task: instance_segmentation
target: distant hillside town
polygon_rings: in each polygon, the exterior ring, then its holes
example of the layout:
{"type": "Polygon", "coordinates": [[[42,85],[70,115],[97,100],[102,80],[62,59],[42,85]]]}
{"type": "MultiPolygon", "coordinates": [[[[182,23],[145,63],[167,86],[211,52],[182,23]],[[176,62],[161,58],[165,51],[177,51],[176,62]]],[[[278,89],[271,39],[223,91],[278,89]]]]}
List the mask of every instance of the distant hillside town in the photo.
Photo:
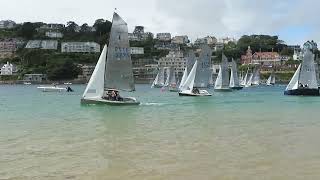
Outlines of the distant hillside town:
{"type": "MultiPolygon", "coordinates": [[[[110,21],[102,19],[97,19],[92,26],[85,24],[79,25],[74,22],[70,21],[66,24],[35,22],[36,23],[27,22],[19,24],[9,20],[4,20],[0,21],[0,64],[1,68],[0,77],[0,81],[12,80],[42,82],[53,81],[72,80],[76,82],[87,82],[92,73],[99,56],[101,49],[108,41],[111,25],[110,21]]],[[[211,62],[210,66],[214,72],[217,72],[217,65],[221,60],[223,52],[230,60],[233,59],[240,65],[240,70],[245,68],[253,64],[257,64],[261,65],[262,69],[267,72],[276,67],[280,72],[289,73],[293,73],[300,61],[302,57],[301,49],[300,45],[286,45],[278,36],[262,35],[244,35],[238,39],[231,37],[217,37],[210,35],[198,38],[192,43],[187,35],[178,35],[174,36],[169,32],[159,32],[155,34],[152,32],[145,32],[144,26],[136,26],[133,31],[128,33],[131,49],[131,55],[133,63],[133,69],[136,82],[147,83],[153,80],[157,73],[159,67],[173,67],[177,73],[177,77],[181,77],[187,65],[187,55],[189,50],[194,50],[200,54],[201,46],[208,46],[212,51],[211,62]]],[[[317,44],[313,41],[307,41],[314,47],[314,53],[318,54],[317,44]]]]}

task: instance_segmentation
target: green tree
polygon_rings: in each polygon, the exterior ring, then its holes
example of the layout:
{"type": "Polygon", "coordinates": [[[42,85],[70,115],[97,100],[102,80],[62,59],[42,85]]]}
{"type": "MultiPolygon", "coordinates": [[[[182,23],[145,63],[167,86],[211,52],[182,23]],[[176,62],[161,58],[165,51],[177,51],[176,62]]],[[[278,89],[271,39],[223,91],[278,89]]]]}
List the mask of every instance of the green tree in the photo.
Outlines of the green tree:
{"type": "Polygon", "coordinates": [[[71,62],[69,61],[65,61],[64,63],[60,64],[53,64],[48,71],[48,78],[51,80],[69,80],[74,79],[79,75],[81,71],[80,68],[79,68],[71,62]]]}
{"type": "Polygon", "coordinates": [[[75,33],[76,32],[76,28],[79,26],[75,23],[76,22],[71,21],[67,22],[66,31],[68,33],[75,33]]]}
{"type": "Polygon", "coordinates": [[[36,32],[36,27],[33,23],[29,22],[27,22],[23,24],[18,31],[18,35],[24,38],[28,39],[32,39],[34,36],[36,32]]]}
{"type": "Polygon", "coordinates": [[[110,32],[112,24],[110,21],[102,19],[97,19],[94,24],[93,27],[97,28],[96,29],[96,35],[100,37],[104,35],[105,35],[110,32]]]}
{"type": "Polygon", "coordinates": [[[81,27],[80,32],[83,33],[89,32],[90,28],[87,23],[84,23],[81,27]]]}

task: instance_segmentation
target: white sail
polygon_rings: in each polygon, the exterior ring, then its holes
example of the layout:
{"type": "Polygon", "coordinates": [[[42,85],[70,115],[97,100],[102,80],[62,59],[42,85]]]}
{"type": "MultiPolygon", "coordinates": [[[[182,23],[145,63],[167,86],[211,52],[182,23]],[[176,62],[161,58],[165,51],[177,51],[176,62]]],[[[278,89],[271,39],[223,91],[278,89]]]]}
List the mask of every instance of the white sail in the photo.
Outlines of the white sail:
{"type": "Polygon", "coordinates": [[[269,85],[271,85],[272,75],[272,73],[267,80],[266,84],[269,85]]]}
{"type": "Polygon", "coordinates": [[[188,74],[187,67],[186,67],[181,80],[179,88],[180,90],[186,81],[188,77],[188,74]]]}
{"type": "Polygon", "coordinates": [[[244,86],[248,87],[252,86],[253,74],[252,73],[248,73],[250,74],[246,75],[247,79],[246,80],[246,85],[244,86]]]}
{"type": "Polygon", "coordinates": [[[221,89],[222,87],[222,69],[220,64],[219,66],[219,72],[215,82],[215,89],[221,89]]]}
{"type": "Polygon", "coordinates": [[[241,86],[245,86],[246,84],[247,73],[244,77],[242,73],[241,72],[241,80],[240,84],[241,86]]]}
{"type": "Polygon", "coordinates": [[[154,81],[153,82],[152,87],[151,85],[152,89],[154,87],[160,86],[160,87],[164,86],[164,68],[161,67],[154,81]]]}
{"type": "Polygon", "coordinates": [[[235,85],[234,74],[233,76],[234,73],[231,69],[230,82],[229,87],[232,87],[230,88],[235,87],[237,87],[235,85]]]}
{"type": "Polygon", "coordinates": [[[96,65],[92,75],[86,88],[84,92],[83,97],[84,99],[91,98],[100,98],[103,96],[104,90],[104,79],[105,69],[106,59],[107,49],[107,45],[105,45],[98,61],[96,65]]]}
{"type": "Polygon", "coordinates": [[[157,83],[159,80],[159,73],[158,73],[154,81],[153,82],[151,87],[154,88],[157,83]]]}
{"type": "Polygon", "coordinates": [[[227,57],[223,54],[222,55],[222,61],[220,66],[219,67],[219,72],[215,85],[215,89],[228,89],[229,87],[229,76],[228,61],[227,57]]]}
{"type": "Polygon", "coordinates": [[[298,89],[299,81],[299,76],[301,68],[301,64],[300,64],[294,75],[288,85],[286,89],[287,90],[291,90],[298,89]]]}
{"type": "Polygon", "coordinates": [[[185,82],[180,89],[182,91],[189,90],[191,91],[193,89],[194,85],[194,83],[196,75],[198,61],[196,61],[191,71],[190,70],[190,75],[189,73],[188,77],[185,82]]]}
{"type": "Polygon", "coordinates": [[[273,70],[272,72],[267,80],[266,84],[268,85],[268,86],[276,84],[275,83],[275,75],[273,70]]]}

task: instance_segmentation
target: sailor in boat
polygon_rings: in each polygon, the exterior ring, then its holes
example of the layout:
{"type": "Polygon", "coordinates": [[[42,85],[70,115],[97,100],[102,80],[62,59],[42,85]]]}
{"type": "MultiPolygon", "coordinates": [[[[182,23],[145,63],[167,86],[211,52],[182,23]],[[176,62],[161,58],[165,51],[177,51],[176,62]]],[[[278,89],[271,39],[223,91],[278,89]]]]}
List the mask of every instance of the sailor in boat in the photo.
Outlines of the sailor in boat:
{"type": "Polygon", "coordinates": [[[111,101],[123,101],[123,99],[120,95],[119,91],[115,90],[108,90],[104,96],[101,98],[111,101]]]}
{"type": "Polygon", "coordinates": [[[196,94],[200,94],[200,92],[198,88],[193,88],[192,93],[196,94]]]}
{"type": "Polygon", "coordinates": [[[69,86],[66,87],[67,91],[68,92],[74,92],[74,90],[69,86]]]}

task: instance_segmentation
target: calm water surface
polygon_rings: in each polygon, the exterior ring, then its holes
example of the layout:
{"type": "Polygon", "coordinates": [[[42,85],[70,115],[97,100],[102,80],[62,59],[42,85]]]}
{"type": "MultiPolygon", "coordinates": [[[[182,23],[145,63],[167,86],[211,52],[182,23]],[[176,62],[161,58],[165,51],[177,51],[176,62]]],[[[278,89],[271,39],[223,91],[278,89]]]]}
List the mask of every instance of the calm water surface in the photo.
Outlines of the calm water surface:
{"type": "Polygon", "coordinates": [[[80,106],[80,97],[85,87],[73,85],[76,93],[43,93],[38,91],[35,86],[12,86],[0,85],[0,179],[75,179],[140,180],[144,179],[159,180],[190,180],[199,179],[237,180],[264,179],[283,180],[306,179],[320,179],[320,145],[319,141],[320,133],[320,97],[292,97],[282,96],[285,86],[267,87],[255,87],[236,92],[226,93],[216,93],[211,97],[178,97],[176,93],[162,92],[158,89],[152,89],[144,85],[138,85],[136,93],[129,94],[136,97],[143,103],[136,107],[80,106]]]}

